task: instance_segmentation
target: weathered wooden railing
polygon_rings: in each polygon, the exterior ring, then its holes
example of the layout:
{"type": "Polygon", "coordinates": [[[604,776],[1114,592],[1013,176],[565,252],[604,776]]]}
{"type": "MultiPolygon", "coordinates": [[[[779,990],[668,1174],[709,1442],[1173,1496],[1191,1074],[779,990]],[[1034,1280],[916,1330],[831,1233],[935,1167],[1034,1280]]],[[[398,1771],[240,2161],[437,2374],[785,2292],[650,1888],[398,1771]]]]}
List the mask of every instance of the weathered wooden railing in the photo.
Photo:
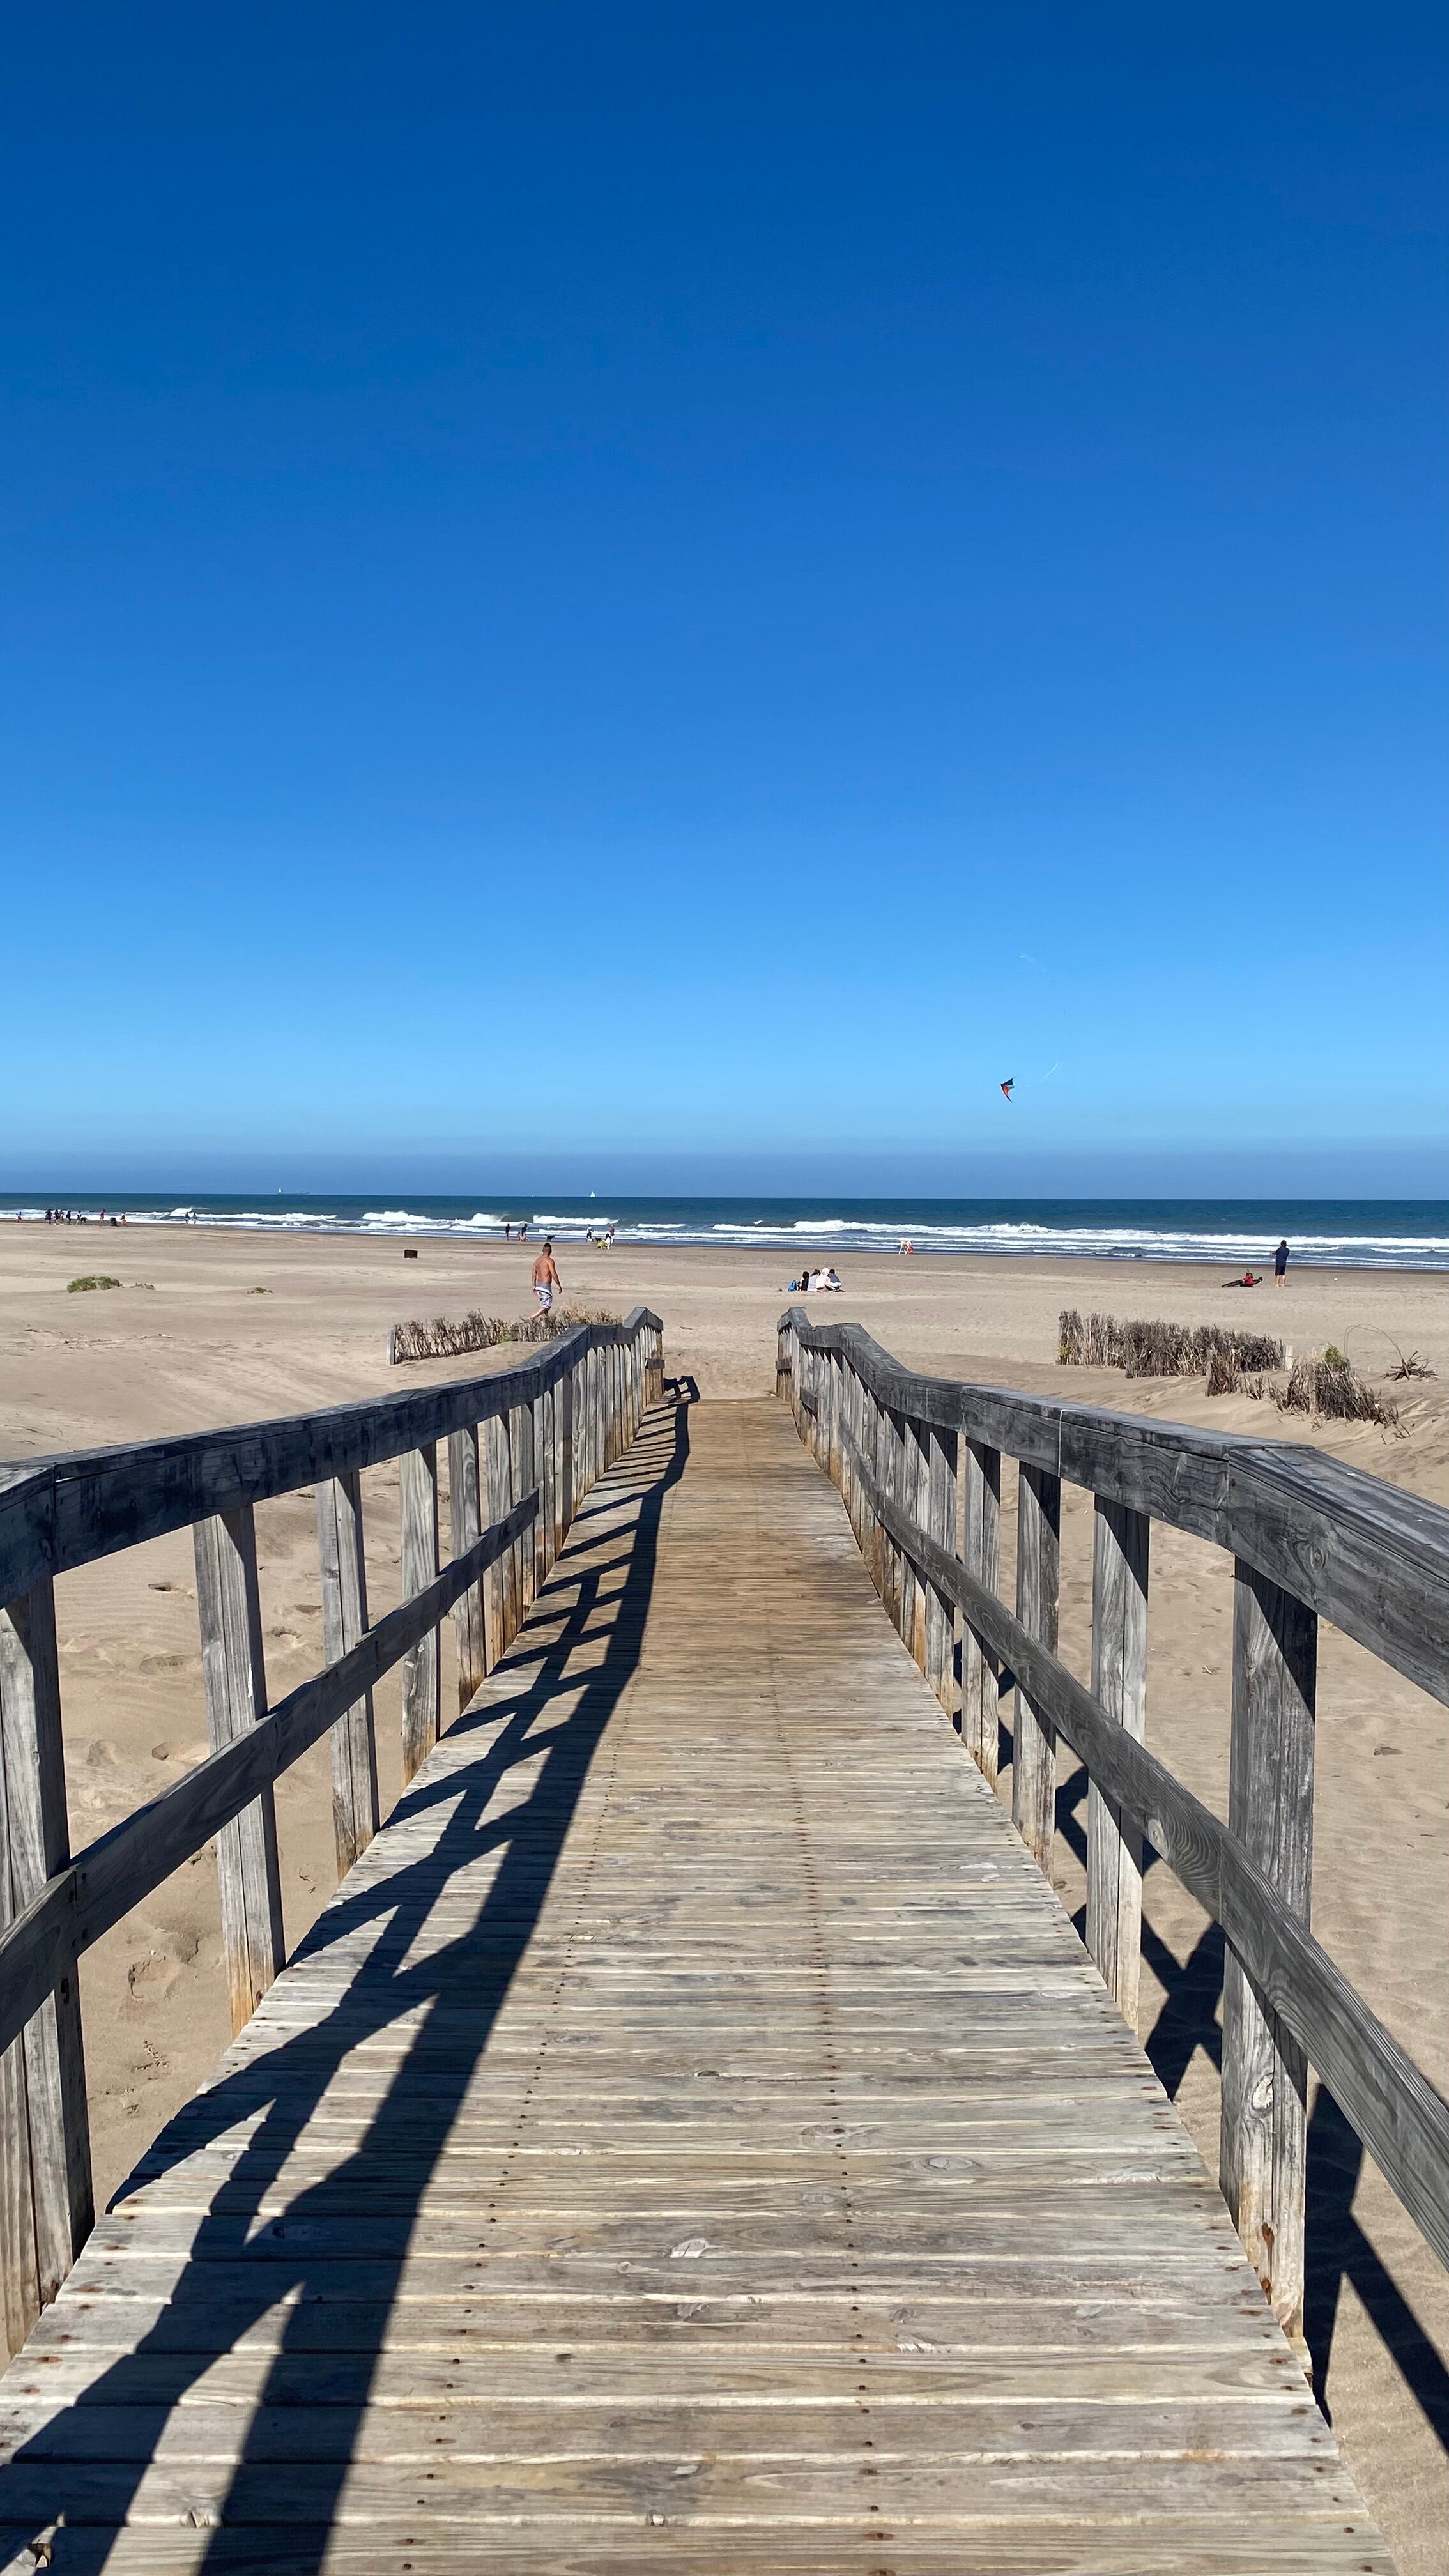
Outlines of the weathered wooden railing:
{"type": "Polygon", "coordinates": [[[1285,2330],[1302,2349],[1307,2067],[1315,2067],[1440,2259],[1449,2262],[1449,2107],[1310,1934],[1317,1622],[1323,1616],[1438,1700],[1449,1705],[1449,1513],[1303,1447],[1217,1434],[907,1371],[856,1325],[817,1325],[792,1308],[779,1323],[777,1391],[790,1401],[803,1439],[837,1484],[884,1603],[989,1782],[998,1778],[998,1695],[1014,1683],[1012,1818],[1043,1870],[1050,1873],[1059,1736],[1089,1773],[1087,1940],[1103,1977],[1130,2022],[1138,2003],[1143,1837],[1225,1932],[1220,2181],[1238,2232],[1285,2330]],[[1225,1825],[1145,1748],[1149,1532],[1154,1519],[1219,1544],[1235,1558],[1229,1814],[1225,1825]],[[1090,1691],[1057,1658],[1061,1481],[1087,1488],[1095,1497],[1090,1691]],[[1018,1462],[1016,1615],[997,1598],[1002,1455],[1018,1462]],[[960,1613],[960,1704],[953,1637],[960,1613]]]}
{"type": "Polygon", "coordinates": [[[505,1650],[561,1546],[580,1498],[633,1437],[646,1404],[662,1394],[662,1325],[642,1307],[620,1325],[582,1325],[509,1369],[380,1401],[126,1448],[79,1453],[0,1468],[0,2005],[0,2251],[7,2338],[13,2351],[58,2287],[94,2220],[76,1958],[214,1836],[217,1840],[223,1940],[234,2030],[242,2027],[283,1964],[283,1934],[272,1782],[329,1729],[338,1877],[363,1851],[380,1824],[372,1686],[403,1662],[402,1772],[409,1779],[441,1732],[439,1625],[454,1614],[461,1707],[505,1650]],[[193,1528],[210,1756],[164,1793],[74,1856],[69,1846],[53,1580],[85,1563],[188,1526],[193,1528]],[[315,1486],[326,1669],[268,1710],[261,1634],[254,1506],[315,1486]],[[401,1461],[401,1606],[369,1622],[359,1473],[394,1457],[401,1461]],[[439,1563],[438,1443],[447,1440],[451,1560],[439,1563]]]}

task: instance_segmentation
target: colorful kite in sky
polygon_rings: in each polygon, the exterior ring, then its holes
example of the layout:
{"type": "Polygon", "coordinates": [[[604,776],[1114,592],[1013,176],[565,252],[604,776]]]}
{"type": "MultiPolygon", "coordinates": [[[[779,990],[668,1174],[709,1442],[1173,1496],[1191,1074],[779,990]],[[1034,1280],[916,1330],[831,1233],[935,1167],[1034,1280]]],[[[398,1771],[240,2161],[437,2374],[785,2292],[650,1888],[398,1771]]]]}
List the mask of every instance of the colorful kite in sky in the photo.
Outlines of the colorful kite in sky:
{"type": "Polygon", "coordinates": [[[1011,1078],[1001,1082],[999,1086],[1005,1099],[1010,1103],[1015,1086],[1015,1079],[1011,1078]]]}

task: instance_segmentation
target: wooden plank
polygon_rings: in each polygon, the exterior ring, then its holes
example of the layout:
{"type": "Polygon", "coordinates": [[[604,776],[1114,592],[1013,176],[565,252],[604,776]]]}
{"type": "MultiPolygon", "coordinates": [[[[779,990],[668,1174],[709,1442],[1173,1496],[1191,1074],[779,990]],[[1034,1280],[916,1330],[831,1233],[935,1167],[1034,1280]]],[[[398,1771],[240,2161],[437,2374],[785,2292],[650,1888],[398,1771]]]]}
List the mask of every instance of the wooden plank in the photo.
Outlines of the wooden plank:
{"type": "MultiPolygon", "coordinates": [[[[1307,1926],[1311,1895],[1317,1620],[1311,1609],[1241,1563],[1235,1575],[1229,1829],[1274,1887],[1284,1905],[1307,1926]]],[[[1230,1941],[1224,1968],[1220,2181],[1239,2235],[1289,2340],[1303,2350],[1307,2066],[1304,2054],[1230,1941]]]]}
{"type": "MultiPolygon", "coordinates": [[[[450,1435],[448,1446],[449,1520],[451,1553],[455,1559],[476,1545],[484,1529],[477,1426],[468,1426],[450,1435]]],[[[484,1578],[467,1589],[454,1606],[459,1710],[465,1710],[489,1669],[484,1604],[484,1578]]]]}
{"type": "MultiPolygon", "coordinates": [[[[401,1587],[404,1602],[418,1598],[436,1582],[438,1571],[438,1465],[436,1444],[428,1443],[405,1453],[400,1461],[401,1587]]],[[[438,1738],[441,1721],[439,1632],[436,1626],[426,1629],[409,1650],[403,1663],[402,1778],[406,1786],[438,1738]]]]}
{"type": "MultiPolygon", "coordinates": [[[[91,2227],[94,2213],[84,2060],[77,1981],[69,1967],[0,2060],[0,2279],[7,2339],[14,2350],[56,2292],[91,2227]]],[[[0,1609],[0,1922],[10,1923],[34,1903],[70,1859],[53,1586],[43,1579],[26,1595],[0,1609]]]]}
{"type": "MultiPolygon", "coordinates": [[[[1020,1626],[1054,1658],[1057,1648],[1060,1538],[1060,1479],[1034,1466],[1021,1464],[1018,1475],[1017,1564],[1017,1613],[1020,1626]]],[[[1055,1821],[1056,1773],[1056,1732],[1048,1709],[1034,1699],[1017,1674],[1012,1780],[1012,1819],[1043,1874],[1050,1877],[1055,1821]]]]}
{"type": "MultiPolygon", "coordinates": [[[[359,1645],[368,1628],[366,1581],[360,1481],[355,1471],[317,1482],[315,1501],[318,1540],[324,1651],[329,1664],[335,1664],[359,1645]]],[[[380,1819],[373,1701],[370,1688],[336,1719],[328,1735],[335,1846],[339,1880],[356,1863],[377,1831],[380,1819]]]]}
{"type": "MultiPolygon", "coordinates": [[[[964,1564],[976,1584],[994,1597],[998,1589],[1001,1470],[1001,1451],[968,1439],[965,1443],[964,1564]]],[[[985,1779],[994,1787],[999,1774],[998,1662],[974,1624],[962,1613],[962,1734],[968,1750],[985,1779]]]]}
{"type": "MultiPolygon", "coordinates": [[[[268,1713],[254,1525],[249,1505],[198,1523],[193,1536],[209,1743],[214,1753],[251,1733],[268,1713]]],[[[275,1817],[271,1783],[266,1780],[256,1795],[222,1826],[216,1837],[223,1948],[233,2032],[243,2028],[283,1965],[285,1951],[275,1817]]]]}
{"type": "MultiPolygon", "coordinates": [[[[1101,1708],[1139,1742],[1146,1734],[1147,1621],[1150,1521],[1099,1498],[1094,1512],[1092,1692],[1101,1708]]],[[[1095,1783],[1088,1783],[1087,1944],[1124,2018],[1136,2028],[1140,1983],[1142,1848],[1140,1828],[1095,1783]]]]}

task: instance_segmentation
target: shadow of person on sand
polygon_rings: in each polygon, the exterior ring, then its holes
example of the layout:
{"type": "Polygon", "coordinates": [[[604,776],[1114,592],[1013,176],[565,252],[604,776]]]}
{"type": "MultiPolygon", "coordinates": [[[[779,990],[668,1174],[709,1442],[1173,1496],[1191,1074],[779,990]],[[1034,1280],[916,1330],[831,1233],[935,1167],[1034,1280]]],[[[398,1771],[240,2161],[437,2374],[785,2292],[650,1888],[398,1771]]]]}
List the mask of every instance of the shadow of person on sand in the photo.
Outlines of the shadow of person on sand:
{"type": "MultiPolygon", "coordinates": [[[[637,1661],[654,1580],[663,1500],[688,1460],[688,1413],[683,1405],[653,1409],[632,1446],[594,1488],[530,1617],[477,1706],[458,1720],[335,1901],[300,1945],[296,1960],[335,1965],[335,1996],[321,2016],[230,2070],[172,2121],[119,2194],[84,2261],[123,2315],[128,2291],[150,2320],[135,2343],[0,2467],[0,2529],[43,2537],[58,2523],[92,2525],[86,2568],[104,2566],[110,2537],[142,2496],[146,2521],[217,2528],[196,2566],[238,2565],[239,2526],[287,2524],[286,2576],[316,2576],[345,2486],[352,2520],[365,2516],[369,2467],[353,2458],[422,2203],[543,1908],[590,1766],[637,1661]],[[342,2061],[391,2032],[405,2041],[355,2150],[291,2198],[280,2176],[342,2061]],[[271,2315],[278,2335],[256,2385],[180,2402],[271,2315]],[[202,2439],[186,2450],[187,2419],[204,2436],[199,2407],[217,2402],[248,2417],[239,2461],[217,2468],[202,2439]],[[425,1946],[439,1905],[482,1860],[493,1864],[471,1919],[432,1949],[425,1946]],[[186,2163],[221,2146],[235,2161],[194,2216],[187,2210],[186,2163]],[[386,1835],[420,1849],[389,1868],[386,1835]],[[597,1639],[596,1658],[578,1669],[577,1648],[597,1639]],[[174,2215],[166,2215],[166,2176],[177,2182],[174,2215]],[[525,1765],[521,1796],[500,1803],[525,1765]],[[441,1815],[436,1833],[412,1830],[441,1815]]],[[[437,2268],[460,2301],[486,2264],[487,2222],[472,2199],[432,2222],[457,2253],[437,2268]]],[[[84,2323],[67,2346],[63,2302],[36,2335],[34,2393],[46,2395],[47,2356],[87,2350],[84,2323]]]]}

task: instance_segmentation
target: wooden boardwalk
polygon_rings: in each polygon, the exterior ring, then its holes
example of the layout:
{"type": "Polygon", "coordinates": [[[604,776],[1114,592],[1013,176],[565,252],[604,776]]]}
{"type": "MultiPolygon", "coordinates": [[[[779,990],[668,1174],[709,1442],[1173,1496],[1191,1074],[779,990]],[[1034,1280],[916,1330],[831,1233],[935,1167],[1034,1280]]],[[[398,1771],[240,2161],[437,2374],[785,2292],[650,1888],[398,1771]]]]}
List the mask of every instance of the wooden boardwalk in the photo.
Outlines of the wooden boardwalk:
{"type": "Polygon", "coordinates": [[[199,2096],[146,2158],[3,2383],[0,2569],[360,2571],[815,2571],[817,2576],[1264,2576],[1390,2566],[1192,2146],[1064,1916],[882,1614],[835,1492],[802,1450],[782,1405],[656,1408],[634,1448],[593,1490],[537,1609],[199,2096]]]}

